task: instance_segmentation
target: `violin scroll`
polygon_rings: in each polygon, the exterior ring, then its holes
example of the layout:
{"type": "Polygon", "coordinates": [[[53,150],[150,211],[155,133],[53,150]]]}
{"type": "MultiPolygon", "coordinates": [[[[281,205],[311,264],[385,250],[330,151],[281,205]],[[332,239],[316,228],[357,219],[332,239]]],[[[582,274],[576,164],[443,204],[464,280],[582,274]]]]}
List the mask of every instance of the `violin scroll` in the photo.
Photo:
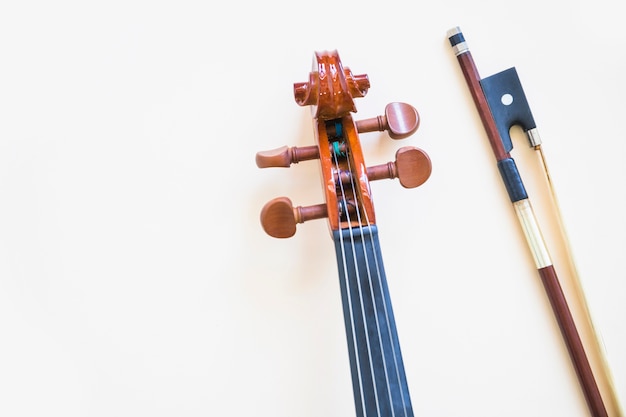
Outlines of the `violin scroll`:
{"type": "Polygon", "coordinates": [[[331,52],[316,52],[314,56],[313,67],[309,75],[309,81],[294,83],[294,97],[297,104],[301,106],[313,106],[314,118],[327,120],[340,117],[351,112],[357,112],[352,97],[364,97],[368,92],[370,84],[367,74],[354,75],[350,69],[343,66],[336,51],[331,52]]]}
{"type": "Polygon", "coordinates": [[[358,134],[385,130],[392,139],[403,139],[415,133],[420,123],[420,117],[416,109],[409,104],[396,102],[387,105],[383,115],[354,122],[351,113],[356,112],[353,98],[365,97],[371,84],[367,75],[354,75],[349,68],[343,67],[336,51],[315,53],[313,65],[308,82],[294,84],[294,99],[299,106],[312,106],[316,145],[301,147],[283,147],[255,154],[258,168],[285,167],[307,160],[320,160],[325,203],[303,207],[294,207],[287,197],[276,198],[267,203],[261,211],[261,225],[271,237],[286,238],[295,235],[297,224],[316,219],[327,218],[331,231],[376,225],[369,181],[398,178],[401,185],[406,188],[414,188],[423,184],[431,174],[431,162],[425,151],[412,147],[403,147],[397,151],[395,161],[371,167],[365,165],[358,134]]]}

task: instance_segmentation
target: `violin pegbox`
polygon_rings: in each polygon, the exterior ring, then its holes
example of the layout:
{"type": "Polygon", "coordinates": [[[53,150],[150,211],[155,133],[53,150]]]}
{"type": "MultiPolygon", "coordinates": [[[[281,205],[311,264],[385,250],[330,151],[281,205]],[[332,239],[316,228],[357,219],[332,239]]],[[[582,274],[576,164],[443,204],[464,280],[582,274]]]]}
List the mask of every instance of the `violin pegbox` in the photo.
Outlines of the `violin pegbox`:
{"type": "Polygon", "coordinates": [[[261,224],[266,233],[277,238],[286,238],[295,235],[297,223],[327,217],[332,231],[353,227],[375,224],[375,216],[370,192],[369,181],[398,178],[401,185],[406,188],[414,188],[423,184],[430,176],[432,168],[430,158],[423,150],[413,147],[404,147],[397,150],[395,161],[371,167],[365,166],[359,140],[359,133],[386,131],[391,139],[404,139],[416,132],[420,123],[420,117],[416,109],[409,104],[397,102],[387,104],[382,115],[358,121],[353,121],[352,114],[356,112],[354,98],[364,97],[371,86],[367,74],[354,75],[350,69],[343,66],[336,51],[324,51],[314,53],[313,67],[307,82],[294,83],[294,99],[299,106],[312,106],[316,145],[301,147],[284,147],[256,153],[256,163],[259,168],[278,167],[288,167],[301,161],[320,160],[325,203],[303,207],[294,207],[288,197],[280,197],[269,201],[261,210],[261,224]]]}

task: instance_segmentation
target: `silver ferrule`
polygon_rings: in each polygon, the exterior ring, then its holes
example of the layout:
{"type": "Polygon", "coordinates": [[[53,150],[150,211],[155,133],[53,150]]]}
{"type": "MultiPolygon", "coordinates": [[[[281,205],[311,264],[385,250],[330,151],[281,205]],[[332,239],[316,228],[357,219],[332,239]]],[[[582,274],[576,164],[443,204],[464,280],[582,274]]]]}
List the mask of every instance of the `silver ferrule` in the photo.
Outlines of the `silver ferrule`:
{"type": "Polygon", "coordinates": [[[453,47],[453,50],[455,54],[455,56],[458,56],[469,51],[469,49],[466,43],[467,42],[461,42],[453,47]]]}
{"type": "Polygon", "coordinates": [[[534,147],[540,146],[542,142],[538,131],[537,128],[532,128],[534,129],[529,129],[526,133],[527,136],[531,146],[534,147]]]}
{"type": "MultiPolygon", "coordinates": [[[[467,44],[464,39],[462,41],[452,46],[454,52],[456,56],[457,56],[469,51],[468,45],[467,44]]],[[[461,35],[462,38],[462,33],[460,27],[457,26],[447,31],[447,35],[448,39],[452,39],[451,38],[456,36],[457,35],[461,35]]]]}

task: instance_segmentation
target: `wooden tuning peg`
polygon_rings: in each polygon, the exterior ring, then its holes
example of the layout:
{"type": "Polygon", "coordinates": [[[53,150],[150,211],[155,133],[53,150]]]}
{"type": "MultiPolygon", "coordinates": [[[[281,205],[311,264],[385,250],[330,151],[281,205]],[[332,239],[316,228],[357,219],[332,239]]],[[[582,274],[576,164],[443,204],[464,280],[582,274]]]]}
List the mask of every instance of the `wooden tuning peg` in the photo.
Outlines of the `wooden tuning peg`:
{"type": "Polygon", "coordinates": [[[385,109],[385,114],[373,118],[357,121],[356,126],[359,133],[362,133],[387,130],[389,135],[393,139],[403,139],[413,134],[418,129],[420,121],[419,115],[416,109],[412,106],[408,104],[399,102],[388,103],[385,109]]]}
{"type": "Polygon", "coordinates": [[[391,179],[398,178],[401,185],[406,188],[414,188],[423,184],[430,176],[432,169],[430,158],[423,150],[412,147],[402,147],[396,153],[396,161],[367,168],[368,179],[371,181],[382,179],[391,179]]]}
{"type": "Polygon", "coordinates": [[[260,218],[262,226],[266,233],[271,236],[277,238],[285,238],[292,237],[296,231],[296,224],[311,220],[328,217],[328,213],[326,205],[322,204],[304,207],[300,206],[294,208],[291,201],[288,197],[280,197],[269,201],[262,209],[260,218]]]}
{"type": "Polygon", "coordinates": [[[315,159],[319,159],[319,149],[315,146],[299,147],[290,147],[284,146],[273,150],[257,152],[256,157],[256,163],[259,168],[276,167],[288,167],[292,164],[307,160],[315,159]]]}

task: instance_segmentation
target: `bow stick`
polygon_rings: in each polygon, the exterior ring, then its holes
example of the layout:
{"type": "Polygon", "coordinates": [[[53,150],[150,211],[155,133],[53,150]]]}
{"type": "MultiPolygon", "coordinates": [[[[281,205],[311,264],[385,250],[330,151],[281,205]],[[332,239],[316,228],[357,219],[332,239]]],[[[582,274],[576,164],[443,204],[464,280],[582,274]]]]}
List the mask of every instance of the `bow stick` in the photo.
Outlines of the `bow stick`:
{"type": "MultiPolygon", "coordinates": [[[[509,129],[516,125],[522,128],[528,139],[531,147],[539,152],[560,223],[563,240],[567,242],[554,191],[551,182],[536,125],[515,68],[511,68],[481,80],[463,34],[458,26],[449,30],[447,35],[459,63],[491,145],[503,181],[522,228],[559,326],[575,369],[590,411],[593,417],[603,417],[608,416],[600,391],[553,264],[535,217],[534,212],[515,162],[509,154],[513,147],[509,129]]],[[[588,321],[592,322],[578,281],[578,294],[585,309],[588,321]]],[[[603,361],[605,379],[612,390],[613,387],[608,369],[603,361]]],[[[612,402],[618,410],[616,393],[611,391],[612,402]]],[[[597,348],[602,360],[602,349],[597,348]]],[[[569,244],[565,247],[569,252],[569,244]]]]}

